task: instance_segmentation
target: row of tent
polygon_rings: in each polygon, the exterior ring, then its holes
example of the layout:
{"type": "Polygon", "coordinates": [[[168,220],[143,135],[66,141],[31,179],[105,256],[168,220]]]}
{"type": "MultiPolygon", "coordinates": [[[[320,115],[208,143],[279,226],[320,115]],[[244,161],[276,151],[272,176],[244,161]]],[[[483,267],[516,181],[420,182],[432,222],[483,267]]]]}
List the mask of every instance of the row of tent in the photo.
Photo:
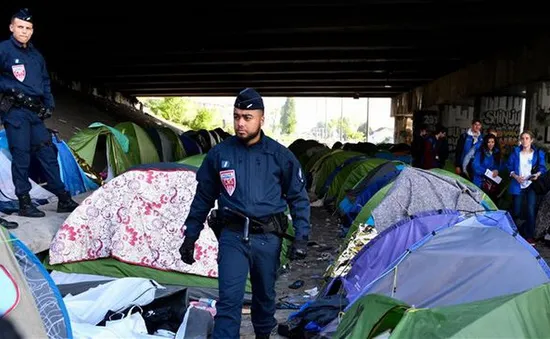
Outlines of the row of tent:
{"type": "MultiPolygon", "coordinates": [[[[130,305],[145,295],[152,297],[140,304],[143,310],[156,308],[165,318],[169,307],[172,319],[180,319],[173,324],[179,325],[190,299],[215,298],[217,294],[216,273],[183,273],[176,270],[161,270],[132,259],[114,255],[96,256],[87,260],[49,265],[49,254],[42,262],[16,237],[2,229],[0,236],[0,285],[4,293],[0,305],[0,327],[4,336],[10,337],[13,331],[26,338],[36,337],[45,338],[102,337],[116,335],[120,337],[147,336],[154,339],[153,333],[123,333],[105,327],[105,318],[100,325],[89,315],[107,314],[121,305],[124,296],[130,305]],[[184,305],[173,306],[171,294],[184,301],[184,305]],[[105,296],[98,296],[99,290],[106,292],[105,296]],[[128,292],[135,291],[135,301],[128,292]]],[[[162,197],[173,188],[137,190],[135,185],[145,187],[152,177],[178,173],[191,182],[195,182],[195,173],[209,150],[230,135],[221,129],[212,130],[188,131],[179,135],[170,129],[161,127],[146,128],[127,122],[113,127],[98,123],[94,123],[65,142],[51,130],[52,140],[56,148],[61,178],[72,195],[92,192],[85,202],[72,213],[59,231],[60,236],[68,229],[72,239],[84,229],[100,231],[119,229],[126,231],[126,221],[132,220],[133,229],[150,231],[151,223],[146,223],[143,206],[132,205],[137,201],[164,201],[162,197]],[[118,185],[132,180],[129,192],[135,191],[133,196],[122,196],[118,185]],[[76,226],[70,223],[84,213],[86,221],[76,226]],[[93,209],[94,201],[109,204],[93,209]],[[126,219],[120,219],[122,210],[127,211],[126,219]],[[107,222],[99,223],[98,216],[103,216],[107,222]],[[107,172],[107,177],[100,177],[100,172],[107,172]],[[118,210],[113,210],[116,201],[118,210]],[[108,186],[117,188],[109,191],[108,186]]],[[[0,131],[0,212],[11,213],[17,210],[18,206],[11,177],[11,157],[5,131],[0,131]]],[[[48,203],[53,194],[49,192],[40,165],[31,167],[31,197],[36,205],[48,203]]],[[[187,322],[185,332],[194,337],[193,329],[201,331],[207,329],[197,327],[200,319],[186,316],[187,322]]],[[[193,198],[188,188],[179,197],[181,204],[189,206],[193,198]]],[[[173,224],[183,224],[184,214],[179,209],[171,220],[173,224]]],[[[209,246],[203,255],[216,258],[217,246],[209,246]]],[[[114,233],[103,233],[103,245],[109,243],[114,233]]],[[[178,252],[173,242],[165,242],[167,249],[178,252]]],[[[61,249],[53,239],[52,248],[65,253],[69,248],[61,249]]],[[[250,301],[250,283],[247,287],[247,300],[250,301]]],[[[150,331],[151,319],[146,318],[147,327],[150,331]]],[[[285,254],[289,245],[287,240],[283,246],[285,254]]],[[[287,263],[286,255],[282,255],[282,265],[287,263]]],[[[168,187],[177,183],[167,180],[168,187]]],[[[97,237],[92,243],[97,247],[97,237]]],[[[132,321],[128,312],[128,321],[132,321]]]]}
{"type": "MultiPolygon", "coordinates": [[[[38,273],[34,275],[35,285],[29,287],[29,292],[34,296],[35,304],[32,314],[39,312],[42,320],[37,328],[25,328],[20,318],[11,319],[21,333],[36,337],[45,331],[48,338],[97,337],[109,334],[98,318],[90,317],[93,312],[118,311],[119,302],[112,306],[108,301],[123,299],[123,295],[134,288],[111,286],[107,284],[121,283],[127,279],[142,279],[139,286],[151,281],[162,286],[185,302],[202,298],[217,298],[217,241],[207,222],[197,244],[200,254],[195,265],[184,265],[179,258],[178,248],[182,240],[181,224],[183,225],[193,198],[196,181],[195,175],[207,154],[197,154],[175,162],[141,164],[134,166],[107,182],[92,193],[65,221],[54,237],[47,255],[41,263],[30,251],[26,250],[27,260],[38,273]],[[106,303],[103,307],[113,307],[101,311],[87,294],[95,295],[97,290],[109,293],[109,297],[93,297],[106,303]],[[57,311],[48,313],[47,302],[57,311]],[[52,296],[49,300],[42,300],[48,292],[52,296]]],[[[195,330],[195,337],[206,337],[206,329],[197,327],[201,322],[186,318],[186,331],[195,330]]],[[[155,296],[153,304],[165,311],[167,307],[173,307],[174,300],[160,294],[155,296]]],[[[287,266],[290,242],[285,239],[282,244],[281,259],[281,271],[287,266]]],[[[246,288],[245,303],[251,303],[251,286],[248,280],[246,288]]],[[[294,234],[291,221],[287,233],[294,234]]],[[[135,337],[135,333],[127,332],[125,337],[135,337]]],[[[181,320],[181,311],[173,313],[181,320]]],[[[13,238],[17,245],[25,246],[13,238]]],[[[0,280],[0,286],[7,282],[0,280]]]]}
{"type": "Polygon", "coordinates": [[[142,127],[132,122],[124,122],[111,127],[97,122],[92,124],[87,128],[80,131],[69,140],[68,144],[95,172],[100,174],[105,180],[109,180],[136,165],[164,162],[175,162],[194,155],[207,153],[213,147],[228,137],[228,133],[219,128],[209,131],[204,129],[196,131],[190,130],[178,135],[175,131],[167,127],[142,127]]]}
{"type": "Polygon", "coordinates": [[[499,210],[486,194],[470,182],[452,173],[439,169],[427,171],[412,167],[406,162],[354,151],[334,150],[309,141],[309,147],[292,147],[308,176],[310,198],[339,215],[341,223],[340,236],[344,239],[337,256],[325,272],[325,283],[317,298],[289,317],[290,337],[347,338],[494,337],[545,337],[549,332],[547,302],[549,298],[550,268],[535,249],[519,236],[517,228],[508,212],[499,210]],[[541,300],[531,305],[525,303],[536,298],[541,300]],[[495,323],[504,324],[500,329],[493,329],[495,323]],[[323,313],[315,319],[310,315],[323,313]]]}

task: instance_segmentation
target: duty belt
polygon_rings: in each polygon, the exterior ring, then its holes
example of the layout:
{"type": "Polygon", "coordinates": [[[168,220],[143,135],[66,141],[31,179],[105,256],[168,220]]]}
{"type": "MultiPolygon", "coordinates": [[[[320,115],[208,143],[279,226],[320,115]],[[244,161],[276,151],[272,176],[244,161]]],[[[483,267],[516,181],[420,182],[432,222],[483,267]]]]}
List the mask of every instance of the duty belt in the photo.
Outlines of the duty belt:
{"type": "MultiPolygon", "coordinates": [[[[229,213],[232,215],[224,217],[227,228],[238,232],[243,231],[243,240],[248,243],[249,239],[249,234],[254,234],[273,233],[283,238],[294,241],[294,237],[286,233],[286,229],[282,230],[280,228],[274,217],[268,218],[270,221],[265,222],[249,217],[237,211],[224,207],[224,211],[229,213]]],[[[286,216],[282,217],[286,219],[286,216]]]]}
{"type": "Polygon", "coordinates": [[[13,106],[25,108],[40,114],[45,108],[45,107],[40,99],[41,98],[29,96],[19,92],[20,93],[5,93],[1,96],[3,100],[8,100],[13,106]]]}

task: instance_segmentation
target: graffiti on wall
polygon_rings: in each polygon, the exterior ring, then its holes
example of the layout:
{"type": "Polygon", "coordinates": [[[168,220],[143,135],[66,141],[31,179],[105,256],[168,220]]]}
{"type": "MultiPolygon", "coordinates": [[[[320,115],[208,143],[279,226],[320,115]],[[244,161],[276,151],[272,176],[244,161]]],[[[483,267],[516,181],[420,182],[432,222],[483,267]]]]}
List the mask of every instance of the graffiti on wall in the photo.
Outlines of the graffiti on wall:
{"type": "Polygon", "coordinates": [[[500,108],[502,109],[489,110],[482,112],[481,119],[484,130],[491,127],[497,129],[501,144],[510,145],[517,144],[518,136],[520,132],[521,120],[521,110],[517,110],[513,108],[508,110],[500,108]]]}
{"type": "Polygon", "coordinates": [[[494,128],[497,132],[502,146],[506,145],[509,146],[517,144],[522,122],[522,98],[516,97],[487,97],[482,99],[481,106],[481,113],[480,118],[485,131],[489,128],[494,128]]]}
{"type": "Polygon", "coordinates": [[[450,154],[454,154],[458,140],[460,136],[466,129],[458,126],[448,127],[447,140],[448,140],[449,152],[450,154]]]}
{"type": "Polygon", "coordinates": [[[428,129],[431,130],[435,129],[435,126],[440,122],[439,111],[415,111],[413,114],[413,130],[419,130],[421,125],[427,125],[428,129]]]}

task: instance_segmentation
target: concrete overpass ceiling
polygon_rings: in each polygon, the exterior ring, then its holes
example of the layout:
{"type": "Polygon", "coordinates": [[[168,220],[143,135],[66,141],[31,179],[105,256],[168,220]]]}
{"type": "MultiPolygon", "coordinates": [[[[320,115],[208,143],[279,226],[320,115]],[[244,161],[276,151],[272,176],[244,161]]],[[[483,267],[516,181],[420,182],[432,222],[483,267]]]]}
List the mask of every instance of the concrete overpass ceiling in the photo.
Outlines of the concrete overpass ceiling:
{"type": "MultiPolygon", "coordinates": [[[[430,81],[501,50],[520,48],[525,41],[549,30],[544,11],[512,3],[478,0],[423,1],[419,0],[333,1],[314,3],[305,1],[264,3],[260,1],[234,3],[203,1],[192,4],[156,4],[152,2],[128,5],[87,2],[74,2],[64,5],[45,2],[32,7],[36,22],[35,43],[45,55],[50,69],[64,77],[106,87],[132,96],[153,96],[192,95],[233,96],[241,87],[254,86],[266,96],[393,96],[430,81]]],[[[15,6],[1,6],[1,19],[7,22],[15,6]]],[[[0,32],[7,37],[8,31],[0,32]]]]}

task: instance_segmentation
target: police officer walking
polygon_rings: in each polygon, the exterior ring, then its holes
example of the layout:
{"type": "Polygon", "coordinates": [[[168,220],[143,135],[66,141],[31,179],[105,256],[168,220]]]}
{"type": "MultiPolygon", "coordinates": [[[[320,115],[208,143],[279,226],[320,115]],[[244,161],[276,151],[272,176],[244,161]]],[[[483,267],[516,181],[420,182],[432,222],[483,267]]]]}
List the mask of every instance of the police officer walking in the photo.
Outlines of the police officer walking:
{"type": "Polygon", "coordinates": [[[31,156],[35,156],[39,161],[44,172],[48,184],[47,188],[59,198],[57,212],[61,213],[73,211],[78,205],[66,190],[60,176],[60,171],[54,146],[51,140],[51,136],[44,124],[43,119],[50,117],[55,106],[50,86],[50,80],[43,57],[30,41],[33,31],[33,22],[32,17],[27,9],[22,9],[12,16],[10,27],[12,34],[11,38],[0,43],[0,119],[4,126],[12,158],[12,177],[15,188],[15,192],[19,200],[19,215],[29,217],[42,217],[46,214],[33,206],[29,193],[32,187],[29,181],[29,168],[31,161],[31,156]]]}
{"type": "Polygon", "coordinates": [[[185,239],[180,250],[183,261],[188,264],[194,263],[194,247],[204,223],[216,200],[218,200],[218,217],[222,226],[218,237],[219,243],[218,263],[219,301],[216,306],[217,311],[213,333],[215,339],[239,338],[242,308],[247,278],[249,271],[252,289],[251,318],[257,338],[267,338],[277,325],[275,317],[275,282],[280,262],[281,238],[286,230],[288,219],[284,213],[288,205],[292,219],[295,235],[291,251],[293,258],[305,258],[310,229],[310,206],[305,187],[305,181],[299,162],[289,150],[264,134],[261,128],[264,122],[264,107],[262,98],[255,90],[248,88],[240,92],[236,99],[234,107],[234,125],[236,136],[232,136],[209,151],[197,174],[198,187],[186,221],[185,239]]]}

